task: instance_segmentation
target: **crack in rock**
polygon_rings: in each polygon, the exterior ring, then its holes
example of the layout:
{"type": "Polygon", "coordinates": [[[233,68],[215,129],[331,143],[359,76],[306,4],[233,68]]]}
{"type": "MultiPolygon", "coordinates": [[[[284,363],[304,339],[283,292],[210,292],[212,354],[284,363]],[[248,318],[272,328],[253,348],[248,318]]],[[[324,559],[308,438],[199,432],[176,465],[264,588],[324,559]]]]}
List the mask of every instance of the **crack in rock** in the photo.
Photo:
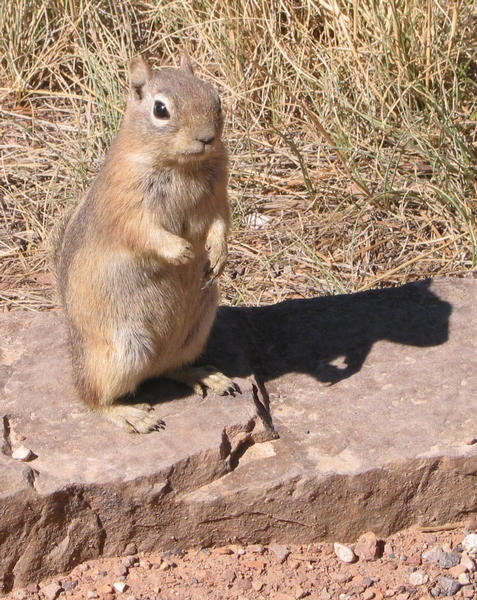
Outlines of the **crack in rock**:
{"type": "Polygon", "coordinates": [[[4,455],[11,457],[12,453],[11,432],[10,418],[5,414],[2,419],[2,429],[3,427],[2,436],[2,443],[1,450],[4,455]]]}
{"type": "Polygon", "coordinates": [[[275,429],[270,408],[270,401],[268,392],[264,383],[259,377],[255,376],[252,383],[252,396],[258,415],[262,422],[265,432],[264,430],[265,435],[263,440],[256,440],[259,441],[266,441],[270,439],[277,439],[279,436],[275,429]]]}

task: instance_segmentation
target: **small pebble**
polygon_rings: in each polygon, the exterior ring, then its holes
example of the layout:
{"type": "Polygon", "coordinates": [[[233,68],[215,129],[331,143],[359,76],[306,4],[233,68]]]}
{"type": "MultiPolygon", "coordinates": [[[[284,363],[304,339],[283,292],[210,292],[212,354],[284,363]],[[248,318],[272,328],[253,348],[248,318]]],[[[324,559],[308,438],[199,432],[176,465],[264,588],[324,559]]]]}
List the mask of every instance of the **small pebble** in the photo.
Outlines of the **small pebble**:
{"type": "Polygon", "coordinates": [[[35,456],[33,452],[29,449],[22,445],[14,449],[11,455],[11,457],[17,460],[21,461],[26,462],[30,460],[35,456]]]}
{"type": "Polygon", "coordinates": [[[246,546],[246,550],[248,552],[258,554],[263,554],[264,552],[264,546],[260,544],[254,544],[246,546]]]}
{"type": "Polygon", "coordinates": [[[284,563],[287,558],[290,554],[290,551],[288,547],[277,544],[271,544],[268,548],[276,557],[278,560],[280,564],[284,563]]]}
{"type": "Polygon", "coordinates": [[[63,590],[63,588],[57,583],[52,583],[42,588],[41,589],[42,594],[49,600],[55,600],[63,590]]]}
{"type": "Polygon", "coordinates": [[[355,561],[356,557],[352,549],[344,544],[338,543],[334,543],[333,547],[336,555],[339,559],[346,563],[351,563],[355,561]]]}
{"type": "Polygon", "coordinates": [[[439,562],[441,555],[443,551],[441,547],[436,545],[423,552],[421,556],[423,561],[425,561],[431,563],[435,563],[439,562]]]}
{"type": "Polygon", "coordinates": [[[116,581],[113,585],[114,590],[119,593],[123,593],[127,588],[128,587],[126,583],[122,581],[116,581]]]}
{"type": "Polygon", "coordinates": [[[125,555],[132,555],[137,553],[137,548],[135,544],[136,543],[128,543],[123,553],[125,555]]]}
{"type": "Polygon", "coordinates": [[[377,559],[379,555],[379,541],[377,537],[374,533],[370,531],[363,534],[358,538],[354,551],[354,552],[361,560],[368,561],[373,561],[377,559]]]}
{"type": "Polygon", "coordinates": [[[439,576],[437,582],[438,580],[438,587],[440,588],[442,595],[447,596],[451,596],[457,593],[461,589],[461,584],[455,579],[451,577],[447,576],[439,576]]]}
{"type": "Polygon", "coordinates": [[[134,556],[126,556],[122,561],[122,565],[126,568],[130,568],[134,566],[138,561],[138,558],[134,556]]]}
{"type": "Polygon", "coordinates": [[[87,599],[89,600],[93,600],[99,598],[99,596],[95,591],[91,590],[89,590],[86,595],[87,599]]]}
{"type": "Polygon", "coordinates": [[[407,577],[412,586],[418,586],[423,585],[428,582],[429,578],[427,574],[421,570],[417,570],[413,572],[407,577]]]}
{"type": "Polygon", "coordinates": [[[63,590],[68,591],[70,591],[74,589],[78,586],[78,581],[76,580],[66,580],[62,582],[62,586],[63,590]]]}
{"type": "Polygon", "coordinates": [[[223,555],[231,555],[233,554],[233,550],[231,548],[227,547],[219,547],[214,549],[214,554],[223,555]]]}
{"type": "Polygon", "coordinates": [[[441,568],[445,569],[449,569],[459,564],[460,560],[459,554],[455,552],[449,552],[443,551],[439,559],[439,564],[441,568]]]}
{"type": "Polygon", "coordinates": [[[473,533],[471,533],[466,536],[462,542],[462,545],[464,549],[465,550],[470,554],[477,554],[477,534],[473,533]]]}
{"type": "Polygon", "coordinates": [[[365,590],[362,597],[363,597],[363,600],[373,600],[371,599],[375,598],[375,592],[369,589],[365,590]]]}

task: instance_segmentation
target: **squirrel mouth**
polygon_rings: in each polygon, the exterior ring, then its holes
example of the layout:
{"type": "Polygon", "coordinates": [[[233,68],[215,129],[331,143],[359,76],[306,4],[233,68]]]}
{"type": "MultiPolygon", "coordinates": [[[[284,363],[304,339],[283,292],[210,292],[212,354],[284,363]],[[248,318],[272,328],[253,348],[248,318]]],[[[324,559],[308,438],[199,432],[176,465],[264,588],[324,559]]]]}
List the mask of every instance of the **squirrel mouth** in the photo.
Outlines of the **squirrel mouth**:
{"type": "Polygon", "coordinates": [[[183,152],[182,153],[182,157],[187,160],[194,160],[199,159],[203,157],[208,153],[207,149],[204,145],[202,148],[196,148],[187,150],[183,152]]]}
{"type": "Polygon", "coordinates": [[[205,152],[205,148],[201,148],[203,149],[191,150],[185,151],[183,154],[186,156],[192,156],[192,157],[196,156],[200,156],[204,154],[205,152]]]}

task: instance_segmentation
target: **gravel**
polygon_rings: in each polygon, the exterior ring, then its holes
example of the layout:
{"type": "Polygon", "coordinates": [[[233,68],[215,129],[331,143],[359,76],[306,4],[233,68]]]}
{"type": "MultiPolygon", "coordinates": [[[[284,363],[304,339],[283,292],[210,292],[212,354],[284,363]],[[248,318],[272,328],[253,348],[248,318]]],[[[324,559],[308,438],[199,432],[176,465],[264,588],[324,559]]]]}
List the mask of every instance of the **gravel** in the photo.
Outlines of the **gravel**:
{"type": "MultiPolygon", "coordinates": [[[[171,548],[166,552],[143,553],[115,558],[104,558],[79,565],[60,580],[52,579],[17,590],[6,596],[6,600],[181,600],[333,600],[421,600],[450,597],[456,600],[476,600],[477,585],[474,561],[465,548],[473,548],[468,531],[457,528],[429,534],[413,529],[397,533],[383,540],[375,536],[379,548],[385,550],[373,560],[358,557],[354,551],[359,546],[328,542],[302,545],[296,544],[230,544],[217,548],[183,550],[171,548]],[[413,564],[416,556],[422,559],[422,565],[413,564]],[[456,555],[460,561],[449,569],[444,566],[456,562],[456,555]]],[[[367,534],[368,541],[374,539],[367,534]]]]}

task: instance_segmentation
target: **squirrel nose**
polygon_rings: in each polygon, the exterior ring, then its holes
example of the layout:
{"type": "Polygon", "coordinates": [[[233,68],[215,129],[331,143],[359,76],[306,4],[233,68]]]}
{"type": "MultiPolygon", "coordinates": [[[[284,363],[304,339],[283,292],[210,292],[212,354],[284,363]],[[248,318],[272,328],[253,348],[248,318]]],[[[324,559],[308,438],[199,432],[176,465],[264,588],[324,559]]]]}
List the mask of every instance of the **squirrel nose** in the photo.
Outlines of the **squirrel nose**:
{"type": "Polygon", "coordinates": [[[213,142],[215,138],[215,136],[213,135],[204,135],[197,137],[197,140],[207,145],[213,142]]]}

